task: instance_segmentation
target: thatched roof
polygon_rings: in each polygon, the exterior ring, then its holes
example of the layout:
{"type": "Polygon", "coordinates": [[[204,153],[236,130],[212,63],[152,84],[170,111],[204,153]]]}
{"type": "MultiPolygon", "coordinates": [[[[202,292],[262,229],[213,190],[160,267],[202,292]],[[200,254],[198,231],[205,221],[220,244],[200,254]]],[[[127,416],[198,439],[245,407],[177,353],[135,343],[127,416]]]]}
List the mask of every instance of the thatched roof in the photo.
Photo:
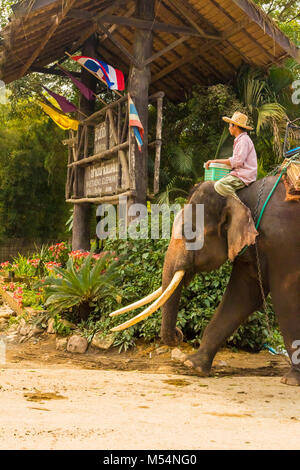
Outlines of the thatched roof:
{"type": "MultiPolygon", "coordinates": [[[[232,79],[242,62],[261,67],[267,67],[275,63],[280,64],[286,57],[293,57],[300,63],[300,53],[298,48],[280,31],[272,20],[250,0],[157,0],[155,22],[150,26],[154,35],[154,60],[151,65],[152,78],[151,91],[163,90],[172,99],[181,98],[184,90],[190,90],[194,84],[211,84],[219,82],[227,82],[232,79]],[[175,25],[181,29],[167,28],[159,27],[161,23],[175,25]]],[[[0,54],[0,79],[9,83],[33,71],[39,70],[63,57],[65,51],[73,53],[79,50],[85,40],[94,32],[99,32],[99,57],[128,74],[130,59],[107,35],[99,31],[97,23],[92,20],[105,14],[105,22],[100,23],[111,32],[114,39],[131,53],[134,35],[134,18],[131,19],[131,26],[121,23],[134,15],[134,4],[132,0],[24,0],[15,6],[14,13],[9,24],[0,34],[2,38],[0,54]]]]}

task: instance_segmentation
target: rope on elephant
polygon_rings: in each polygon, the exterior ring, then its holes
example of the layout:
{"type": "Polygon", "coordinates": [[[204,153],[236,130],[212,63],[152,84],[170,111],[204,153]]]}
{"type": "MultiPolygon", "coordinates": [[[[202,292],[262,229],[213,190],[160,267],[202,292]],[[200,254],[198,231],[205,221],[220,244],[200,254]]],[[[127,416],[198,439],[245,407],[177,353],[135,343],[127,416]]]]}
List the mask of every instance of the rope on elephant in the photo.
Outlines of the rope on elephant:
{"type": "MultiPolygon", "coordinates": [[[[264,177],[261,185],[259,191],[257,204],[255,210],[254,217],[254,221],[257,220],[255,226],[257,230],[259,226],[264,212],[264,211],[274,192],[284,174],[286,174],[289,163],[283,166],[281,165],[272,170],[269,174],[264,177]],[[274,175],[278,174],[279,170],[281,170],[280,174],[263,205],[258,218],[257,219],[259,205],[261,200],[267,176],[274,175]]],[[[263,304],[263,309],[265,313],[267,325],[267,328],[270,338],[272,334],[269,321],[268,308],[263,286],[261,268],[258,251],[257,243],[255,243],[256,258],[257,264],[258,277],[261,293],[263,304]]],[[[249,245],[247,245],[239,252],[238,256],[242,255],[247,249],[249,245]]],[[[290,362],[287,358],[285,353],[278,352],[278,354],[282,355],[286,361],[290,364],[290,362]]]]}

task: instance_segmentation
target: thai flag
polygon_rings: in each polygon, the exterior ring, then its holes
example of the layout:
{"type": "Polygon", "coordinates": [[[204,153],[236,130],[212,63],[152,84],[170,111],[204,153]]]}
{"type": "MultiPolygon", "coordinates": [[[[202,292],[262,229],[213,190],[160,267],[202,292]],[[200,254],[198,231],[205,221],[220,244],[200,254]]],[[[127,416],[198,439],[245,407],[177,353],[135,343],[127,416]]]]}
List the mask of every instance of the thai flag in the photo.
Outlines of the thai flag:
{"type": "Polygon", "coordinates": [[[82,56],[72,56],[72,59],[78,62],[90,71],[97,75],[100,79],[105,81],[110,89],[122,91],[125,87],[124,77],[123,73],[119,70],[109,65],[102,61],[90,57],[82,56]]]}
{"type": "Polygon", "coordinates": [[[139,118],[136,108],[134,104],[130,95],[128,95],[129,111],[129,126],[133,126],[134,133],[137,143],[139,149],[141,152],[141,147],[143,144],[144,133],[144,129],[139,118]]]}

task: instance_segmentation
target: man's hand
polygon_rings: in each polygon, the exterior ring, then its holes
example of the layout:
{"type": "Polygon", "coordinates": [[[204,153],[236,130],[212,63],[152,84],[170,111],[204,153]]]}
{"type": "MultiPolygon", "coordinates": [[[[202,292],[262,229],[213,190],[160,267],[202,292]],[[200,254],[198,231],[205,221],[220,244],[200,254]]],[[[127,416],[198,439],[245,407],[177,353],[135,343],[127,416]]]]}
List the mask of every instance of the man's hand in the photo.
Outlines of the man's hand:
{"type": "Polygon", "coordinates": [[[208,169],[210,164],[213,163],[217,163],[224,164],[230,167],[231,167],[231,164],[229,159],[216,159],[214,160],[208,160],[205,164],[205,168],[208,169]]]}
{"type": "Polygon", "coordinates": [[[216,160],[207,160],[209,161],[205,162],[205,168],[208,169],[209,169],[210,162],[211,163],[215,161],[216,160]]]}

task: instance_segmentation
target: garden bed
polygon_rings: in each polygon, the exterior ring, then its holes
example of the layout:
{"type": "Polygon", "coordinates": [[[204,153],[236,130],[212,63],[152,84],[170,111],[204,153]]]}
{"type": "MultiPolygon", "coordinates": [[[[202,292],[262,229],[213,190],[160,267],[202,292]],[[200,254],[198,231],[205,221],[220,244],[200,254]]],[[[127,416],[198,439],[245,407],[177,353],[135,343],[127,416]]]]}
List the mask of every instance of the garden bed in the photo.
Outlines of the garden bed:
{"type": "MultiPolygon", "coordinates": [[[[49,247],[42,247],[41,251],[30,258],[26,258],[20,255],[11,263],[2,263],[2,267],[0,287],[3,297],[18,315],[38,316],[39,312],[44,315],[43,323],[51,317],[55,319],[55,328],[59,334],[68,334],[68,329],[62,321],[71,321],[90,344],[96,333],[102,339],[112,336],[110,329],[140,312],[128,312],[119,317],[110,317],[109,313],[142,298],[160,287],[164,255],[169,240],[111,240],[107,239],[104,244],[105,251],[98,254],[73,250],[65,243],[58,243],[49,247]],[[14,271],[15,279],[22,282],[7,282],[10,271],[14,271]]],[[[219,270],[195,276],[191,283],[183,290],[177,324],[182,329],[185,340],[195,347],[199,345],[204,331],[221,300],[231,274],[231,264],[227,261],[219,270]]],[[[272,331],[269,335],[267,320],[264,312],[255,312],[227,341],[228,346],[255,351],[261,350],[265,343],[275,347],[282,346],[282,339],[277,326],[270,299],[268,299],[268,316],[272,331]]],[[[142,339],[146,344],[159,340],[161,320],[161,312],[157,311],[145,321],[137,324],[126,330],[114,334],[114,345],[121,352],[133,347],[142,339]]]]}

